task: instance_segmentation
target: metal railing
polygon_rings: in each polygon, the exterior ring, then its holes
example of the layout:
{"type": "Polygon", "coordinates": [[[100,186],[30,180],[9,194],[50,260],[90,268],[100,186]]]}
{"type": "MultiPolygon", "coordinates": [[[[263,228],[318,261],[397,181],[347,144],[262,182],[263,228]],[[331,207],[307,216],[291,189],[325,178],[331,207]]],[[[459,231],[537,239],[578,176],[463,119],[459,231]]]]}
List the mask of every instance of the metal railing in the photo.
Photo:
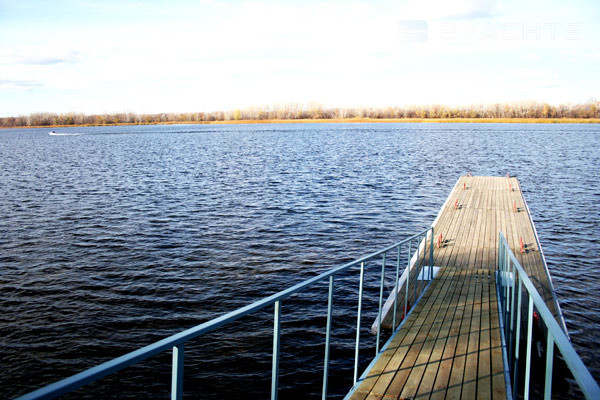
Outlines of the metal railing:
{"type": "Polygon", "coordinates": [[[521,394],[525,400],[530,398],[530,388],[532,353],[534,307],[547,332],[544,390],[544,399],[551,399],[554,358],[554,346],[558,349],[579,387],[587,399],[600,399],[600,388],[574,349],[562,328],[539,294],[534,285],[510,248],[503,234],[499,233],[499,250],[498,257],[499,265],[497,289],[500,308],[500,323],[504,339],[505,353],[505,369],[511,389],[506,391],[514,398],[521,394]],[[524,293],[528,297],[526,322],[527,328],[523,392],[519,393],[519,373],[521,350],[521,318],[522,309],[525,305],[522,299],[524,293]]]}
{"type": "MultiPolygon", "coordinates": [[[[416,265],[418,275],[423,266],[424,257],[429,250],[429,278],[431,279],[434,233],[431,227],[411,237],[371,254],[323,273],[280,292],[226,314],[94,367],[19,397],[18,400],[33,399],[51,399],[72,391],[172,348],[171,400],[178,400],[182,398],[183,390],[184,352],[186,342],[269,306],[274,306],[274,318],[271,387],[271,399],[278,399],[279,362],[281,329],[281,305],[284,300],[295,294],[306,290],[320,282],[328,280],[328,296],[322,398],[326,399],[328,388],[329,360],[334,284],[334,276],[356,266],[360,266],[359,285],[353,384],[357,384],[360,347],[361,320],[363,300],[363,287],[366,262],[381,259],[381,272],[378,309],[379,327],[377,334],[375,356],[380,352],[381,319],[386,263],[386,255],[391,252],[397,257],[394,286],[398,283],[402,247],[406,245],[409,253],[406,269],[416,265]],[[411,256],[411,243],[418,242],[416,254],[417,260],[422,249],[423,254],[420,265],[411,261],[416,256],[411,256]]],[[[418,282],[414,281],[414,288],[417,298],[418,282]]],[[[421,292],[425,290],[427,285],[423,282],[421,292]]],[[[397,305],[394,301],[394,316],[397,305]]],[[[394,318],[394,329],[397,324],[394,318]]]]}
{"type": "MultiPolygon", "coordinates": [[[[531,225],[533,229],[534,237],[538,251],[539,251],[544,269],[551,291],[556,309],[559,316],[559,323],[564,333],[569,337],[569,335],[564,318],[553,287],[552,279],[550,275],[543,250],[540,242],[535,224],[533,220],[531,211],[525,198],[525,196],[521,196],[531,225]]],[[[520,185],[520,182],[517,183],[520,185]]]]}

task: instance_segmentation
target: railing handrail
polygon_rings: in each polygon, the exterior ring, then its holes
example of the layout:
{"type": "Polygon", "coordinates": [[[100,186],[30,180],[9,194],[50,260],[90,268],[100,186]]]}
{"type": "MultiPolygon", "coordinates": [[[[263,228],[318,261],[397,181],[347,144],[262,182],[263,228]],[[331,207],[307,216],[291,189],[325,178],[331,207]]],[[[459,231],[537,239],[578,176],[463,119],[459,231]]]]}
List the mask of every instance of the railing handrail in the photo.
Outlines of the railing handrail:
{"type": "MultiPolygon", "coordinates": [[[[432,226],[414,235],[399,242],[360,258],[329,270],[286,289],[255,302],[193,327],[113,359],[19,397],[15,400],[46,399],[52,399],[81,387],[127,367],[135,364],[167,350],[181,346],[180,350],[183,354],[183,344],[188,341],[262,309],[268,306],[273,305],[317,283],[330,278],[330,285],[333,276],[354,266],[361,265],[361,286],[362,284],[362,267],[364,263],[416,239],[423,235],[431,237],[429,246],[433,246],[433,233],[426,235],[429,231],[433,232],[432,226]]],[[[183,357],[174,351],[174,366],[176,356],[183,357]]],[[[276,325],[278,322],[278,311],[276,306],[276,325]]],[[[379,334],[376,342],[379,348],[379,334]]],[[[183,362],[181,357],[177,362],[183,362]]],[[[329,300],[331,303],[331,289],[329,300]]]]}
{"type": "MultiPolygon", "coordinates": [[[[513,296],[512,307],[509,303],[509,295],[504,297],[504,305],[500,310],[504,314],[515,309],[514,298],[516,283],[515,270],[518,274],[519,287],[524,286],[530,299],[530,314],[533,314],[533,306],[534,304],[550,335],[548,342],[557,346],[570,370],[587,399],[600,399],[600,388],[575,350],[572,344],[538,292],[534,285],[510,248],[502,232],[499,233],[499,256],[502,260],[499,265],[501,280],[507,278],[510,272],[510,268],[512,264],[512,292],[513,296]],[[502,258],[507,256],[510,263],[506,267],[506,260],[502,258]]],[[[532,315],[529,315],[528,341],[531,342],[531,323],[532,315]]],[[[520,306],[516,310],[519,320],[520,316],[520,306]]],[[[511,282],[507,282],[506,286],[509,291],[511,282]]],[[[528,380],[526,375],[527,386],[525,390],[528,391],[528,380]]],[[[530,352],[531,343],[527,343],[530,352]]],[[[527,354],[529,363],[531,354],[527,354]]],[[[526,374],[530,373],[527,366],[526,374]]],[[[550,376],[551,381],[551,371],[546,377],[550,376]]],[[[520,297],[517,304],[521,304],[520,297]]],[[[519,289],[518,296],[522,295],[519,289]]],[[[554,350],[549,350],[550,355],[554,350]]]]}
{"type": "MultiPolygon", "coordinates": [[[[554,290],[552,279],[550,275],[542,246],[538,236],[537,230],[534,222],[532,216],[531,211],[525,198],[525,196],[521,196],[526,209],[528,217],[533,229],[534,236],[539,253],[540,254],[545,273],[549,283],[555,306],[560,320],[561,328],[568,338],[569,335],[561,308],[554,290]]],[[[517,179],[517,181],[520,186],[520,183],[517,179]]]]}

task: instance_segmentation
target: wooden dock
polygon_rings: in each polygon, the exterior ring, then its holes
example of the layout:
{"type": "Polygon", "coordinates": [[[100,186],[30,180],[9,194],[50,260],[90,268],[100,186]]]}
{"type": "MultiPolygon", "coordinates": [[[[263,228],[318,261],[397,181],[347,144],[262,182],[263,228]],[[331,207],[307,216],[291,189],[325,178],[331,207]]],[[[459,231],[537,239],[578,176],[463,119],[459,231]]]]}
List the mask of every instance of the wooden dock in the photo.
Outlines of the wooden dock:
{"type": "MultiPolygon", "coordinates": [[[[385,350],[353,392],[350,399],[396,399],[400,398],[439,399],[506,398],[501,338],[495,280],[499,231],[503,232],[520,262],[527,272],[544,300],[561,325],[560,311],[555,299],[551,282],[537,244],[535,231],[528,212],[518,180],[513,177],[476,177],[464,176],[459,179],[434,224],[436,242],[441,233],[441,246],[434,249],[434,265],[440,267],[440,271],[385,350]]],[[[381,322],[383,326],[390,326],[392,316],[390,311],[381,322]]],[[[426,266],[430,263],[426,251],[419,261],[426,266]]],[[[416,282],[417,267],[413,269],[409,282],[416,282]]],[[[400,305],[404,303],[403,290],[397,298],[400,305]]],[[[397,318],[401,320],[403,311],[399,307],[397,318]]]]}

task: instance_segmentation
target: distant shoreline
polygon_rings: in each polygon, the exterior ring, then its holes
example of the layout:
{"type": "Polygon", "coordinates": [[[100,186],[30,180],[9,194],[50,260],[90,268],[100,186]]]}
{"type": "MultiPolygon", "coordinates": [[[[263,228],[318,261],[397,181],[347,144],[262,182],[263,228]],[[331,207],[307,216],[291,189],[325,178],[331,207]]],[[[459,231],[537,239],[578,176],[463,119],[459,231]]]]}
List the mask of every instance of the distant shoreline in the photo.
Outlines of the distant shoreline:
{"type": "Polygon", "coordinates": [[[215,125],[238,124],[280,124],[315,123],[505,123],[570,124],[600,124],[600,118],[346,118],[344,119],[284,119],[244,120],[202,121],[153,122],[143,123],[123,123],[54,125],[22,126],[0,126],[1,129],[55,128],[74,127],[111,126],[161,125],[215,125]]]}

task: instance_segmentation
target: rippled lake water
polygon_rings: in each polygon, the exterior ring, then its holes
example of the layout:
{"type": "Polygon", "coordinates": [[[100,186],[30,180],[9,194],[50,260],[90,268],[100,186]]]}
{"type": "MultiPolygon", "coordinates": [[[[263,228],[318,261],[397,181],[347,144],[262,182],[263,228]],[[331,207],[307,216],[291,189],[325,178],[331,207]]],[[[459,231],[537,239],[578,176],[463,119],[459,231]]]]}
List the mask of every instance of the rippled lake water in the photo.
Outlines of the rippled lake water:
{"type": "MultiPolygon", "coordinates": [[[[471,170],[475,175],[504,175],[508,172],[519,177],[536,224],[572,340],[596,379],[600,379],[600,280],[597,275],[600,256],[600,125],[532,124],[287,124],[214,126],[193,125],[65,128],[58,131],[81,134],[70,136],[50,136],[47,129],[0,130],[0,398],[13,397],[252,302],[337,265],[398,241],[430,224],[459,176],[471,170]]],[[[268,310],[186,345],[185,392],[191,398],[237,398],[241,391],[251,398],[267,397],[270,388],[272,309],[268,310]]],[[[321,384],[325,319],[325,287],[284,302],[282,327],[281,398],[318,398],[321,384]]],[[[165,398],[170,388],[170,354],[163,354],[66,398],[165,398]]],[[[356,273],[342,278],[334,309],[331,392],[340,396],[351,386],[355,311],[356,273]]],[[[373,341],[366,331],[374,315],[371,307],[364,319],[363,368],[369,359],[373,341]]],[[[367,279],[367,305],[376,303],[377,283],[374,276],[367,279]]]]}

